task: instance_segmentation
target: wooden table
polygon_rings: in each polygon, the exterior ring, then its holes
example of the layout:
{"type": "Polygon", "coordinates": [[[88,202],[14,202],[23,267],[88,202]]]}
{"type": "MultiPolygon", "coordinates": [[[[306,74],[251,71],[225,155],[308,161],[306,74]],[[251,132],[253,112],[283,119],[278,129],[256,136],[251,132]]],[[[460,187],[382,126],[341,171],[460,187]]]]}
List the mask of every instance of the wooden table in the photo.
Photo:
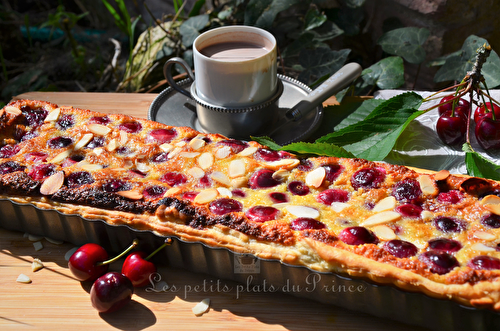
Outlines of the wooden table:
{"type": "MultiPolygon", "coordinates": [[[[79,282],[72,277],[64,257],[66,252],[73,248],[72,244],[65,243],[57,245],[42,238],[43,250],[35,251],[32,241],[21,233],[0,229],[0,330],[31,330],[35,329],[52,330],[105,330],[112,329],[135,330],[151,329],[166,330],[323,330],[424,330],[418,328],[319,303],[285,294],[247,292],[236,297],[236,283],[165,266],[159,266],[159,275],[170,285],[181,289],[176,292],[165,291],[153,292],[142,289],[137,289],[130,304],[122,310],[111,314],[100,314],[92,308],[89,297],[90,285],[79,282]],[[210,312],[196,318],[191,309],[204,298],[211,298],[210,312]],[[30,271],[33,258],[39,258],[46,267],[36,272],[30,271]],[[16,279],[22,272],[32,279],[32,284],[17,283],[16,279]],[[203,288],[204,283],[213,286],[203,288]]],[[[70,105],[97,111],[122,113],[145,118],[150,103],[157,94],[74,93],[30,92],[15,97],[45,100],[61,105],[70,105]]],[[[121,268],[119,263],[113,265],[113,271],[121,268]]]]}

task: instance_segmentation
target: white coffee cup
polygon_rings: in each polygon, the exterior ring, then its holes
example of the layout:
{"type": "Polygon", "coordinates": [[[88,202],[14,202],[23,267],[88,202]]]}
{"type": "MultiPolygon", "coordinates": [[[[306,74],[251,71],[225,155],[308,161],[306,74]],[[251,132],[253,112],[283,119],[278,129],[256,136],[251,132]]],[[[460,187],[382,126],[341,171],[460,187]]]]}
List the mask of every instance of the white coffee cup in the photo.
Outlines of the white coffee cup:
{"type": "Polygon", "coordinates": [[[196,38],[193,44],[193,55],[197,96],[204,101],[215,106],[228,107],[245,107],[263,102],[272,97],[276,91],[278,82],[277,71],[277,51],[276,40],[272,34],[260,28],[237,25],[217,28],[207,31],[196,38]]]}

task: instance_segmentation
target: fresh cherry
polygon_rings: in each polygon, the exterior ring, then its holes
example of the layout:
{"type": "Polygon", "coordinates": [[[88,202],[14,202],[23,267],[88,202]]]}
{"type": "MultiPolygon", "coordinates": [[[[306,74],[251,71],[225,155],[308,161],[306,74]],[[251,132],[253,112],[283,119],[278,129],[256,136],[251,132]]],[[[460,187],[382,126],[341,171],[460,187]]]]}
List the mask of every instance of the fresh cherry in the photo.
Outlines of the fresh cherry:
{"type": "Polygon", "coordinates": [[[500,117],[496,117],[491,114],[493,113],[488,113],[480,118],[475,127],[475,135],[478,142],[481,147],[486,150],[496,149],[500,149],[500,117]]]}
{"type": "Polygon", "coordinates": [[[96,279],[90,290],[90,295],[92,306],[101,313],[108,313],[116,311],[120,309],[130,302],[134,291],[134,287],[131,281],[125,276],[117,272],[110,272],[96,279]]]}
{"type": "Polygon", "coordinates": [[[466,100],[462,98],[458,98],[454,95],[449,95],[447,96],[442,98],[439,105],[438,110],[439,115],[442,115],[444,112],[452,110],[454,105],[455,112],[456,110],[463,112],[467,117],[469,111],[470,103],[466,100]]]}
{"type": "Polygon", "coordinates": [[[115,261],[127,253],[137,245],[138,241],[135,239],[131,246],[127,248],[124,252],[111,259],[108,259],[108,254],[102,246],[94,243],[88,243],[80,247],[69,259],[68,266],[70,270],[77,280],[82,281],[93,281],[102,275],[107,272],[110,263],[115,261]]]}
{"type": "Polygon", "coordinates": [[[495,116],[500,118],[500,106],[494,103],[486,102],[486,103],[482,105],[479,107],[477,107],[474,113],[474,121],[477,123],[484,115],[492,112],[492,106],[495,116]]]}
{"type": "Polygon", "coordinates": [[[449,110],[442,114],[439,118],[436,124],[436,131],[439,137],[444,144],[451,146],[464,143],[465,142],[467,126],[467,118],[460,113],[449,110]]]}
{"type": "Polygon", "coordinates": [[[124,262],[122,266],[122,274],[128,278],[132,283],[134,287],[141,287],[145,286],[151,282],[150,278],[152,274],[156,273],[157,269],[154,263],[149,260],[154,256],[154,255],[167,246],[171,244],[171,239],[167,238],[162,246],[161,246],[149,255],[142,251],[135,252],[128,255],[124,262]]]}

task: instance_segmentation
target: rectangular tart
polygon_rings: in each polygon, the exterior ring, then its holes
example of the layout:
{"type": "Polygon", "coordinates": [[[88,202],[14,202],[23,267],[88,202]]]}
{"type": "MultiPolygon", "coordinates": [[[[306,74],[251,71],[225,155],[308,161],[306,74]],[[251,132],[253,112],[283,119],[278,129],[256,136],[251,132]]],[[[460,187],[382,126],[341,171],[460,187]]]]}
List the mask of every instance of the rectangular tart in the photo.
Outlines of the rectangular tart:
{"type": "Polygon", "coordinates": [[[205,134],[186,127],[175,127],[122,115],[105,114],[33,100],[17,100],[0,109],[0,198],[90,219],[100,219],[112,225],[125,224],[136,230],[149,230],[161,236],[174,236],[186,242],[200,242],[208,246],[280,261],[289,265],[303,266],[315,271],[358,277],[470,306],[500,311],[500,199],[500,183],[491,180],[450,174],[446,171],[434,172],[366,160],[328,157],[301,158],[285,151],[273,151],[253,141],[234,140],[217,134],[205,134]]]}

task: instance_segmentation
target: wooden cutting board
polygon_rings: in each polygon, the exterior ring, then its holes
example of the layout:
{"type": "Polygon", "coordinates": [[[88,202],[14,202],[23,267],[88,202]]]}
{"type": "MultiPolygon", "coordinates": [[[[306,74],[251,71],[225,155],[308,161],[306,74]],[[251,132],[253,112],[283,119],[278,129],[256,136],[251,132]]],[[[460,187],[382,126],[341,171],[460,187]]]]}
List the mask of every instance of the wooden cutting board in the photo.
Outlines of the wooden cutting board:
{"type": "MultiPolygon", "coordinates": [[[[38,240],[44,248],[36,252],[33,241],[22,233],[0,229],[0,330],[42,329],[47,330],[111,330],[115,329],[140,330],[148,329],[169,330],[379,330],[424,330],[420,328],[413,327],[336,307],[280,293],[271,293],[252,289],[242,292],[237,290],[239,284],[229,281],[166,266],[160,266],[158,272],[161,277],[170,287],[153,290],[152,286],[136,290],[131,303],[122,310],[111,314],[100,314],[92,308],[89,296],[90,284],[81,283],[73,278],[67,266],[65,255],[74,246],[68,243],[54,244],[42,238],[38,240]],[[192,308],[204,298],[211,298],[211,309],[201,317],[194,316],[192,308]],[[39,258],[46,267],[36,272],[30,271],[33,258],[39,258]],[[30,277],[32,282],[28,284],[17,283],[16,278],[22,273],[30,277]]],[[[149,105],[157,94],[75,93],[32,92],[18,95],[17,99],[27,98],[51,101],[60,105],[69,105],[102,112],[114,112],[146,118],[149,105]]],[[[112,270],[120,270],[122,261],[112,264],[112,270]]]]}

